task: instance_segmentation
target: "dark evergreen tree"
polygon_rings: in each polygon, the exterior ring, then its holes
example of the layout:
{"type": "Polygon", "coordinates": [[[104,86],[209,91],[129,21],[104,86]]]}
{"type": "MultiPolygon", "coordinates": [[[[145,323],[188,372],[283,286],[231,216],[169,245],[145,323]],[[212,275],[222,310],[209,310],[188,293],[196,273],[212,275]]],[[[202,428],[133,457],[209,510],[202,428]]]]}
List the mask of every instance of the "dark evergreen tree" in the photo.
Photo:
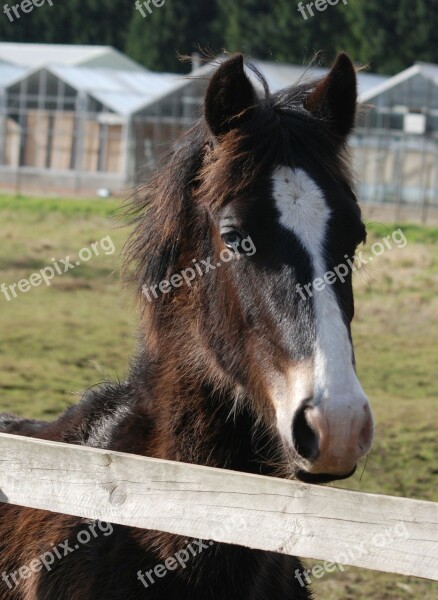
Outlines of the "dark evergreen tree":
{"type": "MultiPolygon", "coordinates": [[[[52,7],[46,3],[27,14],[20,11],[20,18],[14,18],[12,23],[2,10],[0,14],[0,41],[76,44],[111,45],[121,50],[125,48],[129,23],[133,10],[133,4],[124,0],[67,0],[54,0],[52,7]]],[[[9,0],[9,6],[16,4],[15,0],[9,0]]]]}
{"type": "Polygon", "coordinates": [[[225,45],[230,51],[241,50],[258,58],[303,64],[308,64],[318,53],[322,53],[322,62],[330,61],[339,50],[353,47],[354,34],[350,24],[350,17],[348,7],[342,3],[333,7],[327,4],[327,9],[322,13],[313,8],[313,16],[305,8],[307,2],[303,2],[304,16],[298,9],[298,3],[287,0],[276,0],[275,4],[267,0],[241,0],[238,4],[233,0],[222,0],[220,7],[220,18],[224,34],[225,45]]]}
{"type": "MultiPolygon", "coordinates": [[[[78,44],[93,44],[112,45],[151,69],[162,71],[187,72],[191,68],[178,60],[178,55],[190,55],[197,46],[217,54],[224,48],[230,51],[242,51],[256,58],[303,64],[311,62],[316,52],[322,51],[327,63],[341,49],[346,50],[358,62],[370,64],[371,70],[390,74],[398,72],[417,61],[438,62],[437,30],[438,26],[438,0],[349,0],[346,5],[341,1],[335,6],[328,5],[322,13],[313,6],[314,15],[304,19],[298,8],[298,1],[282,0],[165,0],[163,6],[157,7],[150,3],[151,15],[145,7],[142,15],[131,0],[56,0],[52,7],[47,3],[10,21],[4,11],[0,12],[0,41],[78,44]]],[[[16,1],[9,0],[9,8],[16,1]]],[[[303,0],[304,7],[309,3],[303,0]]]]}
{"type": "Polygon", "coordinates": [[[366,63],[370,63],[371,71],[394,74],[410,66],[416,61],[438,62],[438,49],[436,29],[438,25],[438,0],[387,0],[383,3],[379,0],[351,0],[355,17],[352,22],[358,44],[358,53],[361,60],[366,63]]]}
{"type": "Polygon", "coordinates": [[[210,49],[212,53],[217,53],[222,48],[222,41],[221,32],[215,27],[217,16],[217,5],[216,0],[210,0],[204,3],[197,0],[166,0],[163,6],[155,9],[151,3],[152,14],[144,8],[145,18],[139,10],[135,10],[131,20],[126,48],[127,54],[150,69],[174,72],[187,72],[191,68],[185,63],[180,61],[178,57],[189,55],[199,47],[205,50],[210,49]]]}

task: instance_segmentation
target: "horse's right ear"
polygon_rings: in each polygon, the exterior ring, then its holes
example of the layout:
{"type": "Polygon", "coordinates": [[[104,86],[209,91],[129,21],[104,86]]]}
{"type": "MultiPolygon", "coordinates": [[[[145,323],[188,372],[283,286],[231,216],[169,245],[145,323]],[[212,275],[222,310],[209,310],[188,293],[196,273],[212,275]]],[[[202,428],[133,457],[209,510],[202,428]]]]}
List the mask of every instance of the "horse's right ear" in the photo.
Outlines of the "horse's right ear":
{"type": "Polygon", "coordinates": [[[352,62],[346,53],[340,53],[330,71],[325,78],[322,79],[306,99],[303,106],[310,112],[318,117],[327,119],[328,123],[340,138],[345,138],[351,131],[354,125],[357,100],[357,83],[356,72],[352,62]]]}
{"type": "Polygon", "coordinates": [[[211,79],[206,93],[204,110],[207,123],[212,133],[218,137],[238,127],[243,122],[249,108],[255,104],[257,98],[256,93],[251,82],[245,73],[243,57],[240,53],[223,62],[211,79]]]}

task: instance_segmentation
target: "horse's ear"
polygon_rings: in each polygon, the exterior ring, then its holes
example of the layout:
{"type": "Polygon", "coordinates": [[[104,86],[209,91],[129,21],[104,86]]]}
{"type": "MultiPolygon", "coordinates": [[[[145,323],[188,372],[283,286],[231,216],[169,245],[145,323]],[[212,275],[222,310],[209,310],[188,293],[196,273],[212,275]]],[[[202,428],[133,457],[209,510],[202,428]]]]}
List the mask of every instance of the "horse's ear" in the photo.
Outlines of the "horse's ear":
{"type": "Polygon", "coordinates": [[[319,82],[315,88],[306,99],[304,103],[305,108],[316,116],[327,119],[335,133],[342,137],[346,137],[350,133],[354,126],[357,102],[357,81],[355,69],[348,55],[344,53],[340,53],[327,76],[319,82]]]}
{"type": "Polygon", "coordinates": [[[214,136],[219,136],[225,134],[241,125],[249,108],[256,103],[256,94],[251,82],[245,73],[243,57],[240,53],[223,62],[211,79],[206,93],[204,110],[207,123],[214,136]]]}

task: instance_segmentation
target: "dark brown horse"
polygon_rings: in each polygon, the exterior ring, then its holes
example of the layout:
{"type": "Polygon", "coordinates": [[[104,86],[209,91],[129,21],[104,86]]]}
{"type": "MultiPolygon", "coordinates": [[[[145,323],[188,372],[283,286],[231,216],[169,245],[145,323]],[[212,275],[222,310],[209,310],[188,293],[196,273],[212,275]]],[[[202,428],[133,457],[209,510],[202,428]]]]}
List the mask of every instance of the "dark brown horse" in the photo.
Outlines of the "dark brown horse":
{"type": "MultiPolygon", "coordinates": [[[[179,461],[316,482],[348,477],[371,445],[373,425],[369,404],[356,376],[350,330],[354,310],[350,260],[365,234],[345,155],[346,139],[353,126],[356,108],[356,74],[350,59],[341,53],[326,78],[271,94],[261,76],[253,71],[254,86],[245,71],[242,56],[235,55],[221,65],[212,78],[205,97],[205,116],[177,145],[164,168],[147,187],[146,197],[135,205],[137,224],[126,253],[138,283],[142,313],[139,351],[126,382],[103,385],[86,393],[80,404],[69,409],[54,423],[33,422],[6,415],[0,417],[1,431],[179,461]]],[[[295,575],[299,559],[223,544],[206,544],[184,568],[180,565],[152,582],[144,576],[188,544],[186,539],[171,534],[115,526],[111,535],[97,535],[74,551],[56,558],[48,568],[20,569],[68,539],[72,543],[84,528],[98,526],[83,519],[2,504],[0,511],[0,600],[278,600],[311,598],[295,575]]]]}

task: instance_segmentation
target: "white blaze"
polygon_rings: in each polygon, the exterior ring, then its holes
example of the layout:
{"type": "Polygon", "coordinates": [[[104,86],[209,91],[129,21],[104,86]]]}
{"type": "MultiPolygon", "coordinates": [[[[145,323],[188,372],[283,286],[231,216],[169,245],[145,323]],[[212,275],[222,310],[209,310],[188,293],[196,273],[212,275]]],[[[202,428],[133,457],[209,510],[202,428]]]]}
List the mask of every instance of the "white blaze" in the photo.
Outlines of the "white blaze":
{"type": "MultiPolygon", "coordinates": [[[[316,291],[311,286],[316,323],[316,337],[313,362],[312,389],[309,390],[309,374],[292,368],[287,377],[290,383],[280,385],[278,389],[282,398],[276,399],[278,425],[282,435],[291,438],[291,419],[296,408],[305,398],[303,391],[299,392],[301,397],[297,397],[296,392],[306,387],[307,393],[314,397],[316,402],[321,403],[324,415],[330,422],[330,417],[337,420],[336,435],[347,436],[356,414],[363,414],[363,406],[367,401],[352,364],[352,347],[333,286],[326,284],[322,291],[316,291]],[[345,415],[345,420],[340,418],[340,414],[345,415]]],[[[310,257],[313,270],[312,280],[324,277],[327,267],[324,255],[324,248],[327,228],[331,213],[322,191],[313,179],[303,170],[283,166],[276,169],[273,175],[273,196],[280,215],[280,224],[293,233],[310,257]]],[[[308,297],[307,302],[313,301],[308,297]]]]}

